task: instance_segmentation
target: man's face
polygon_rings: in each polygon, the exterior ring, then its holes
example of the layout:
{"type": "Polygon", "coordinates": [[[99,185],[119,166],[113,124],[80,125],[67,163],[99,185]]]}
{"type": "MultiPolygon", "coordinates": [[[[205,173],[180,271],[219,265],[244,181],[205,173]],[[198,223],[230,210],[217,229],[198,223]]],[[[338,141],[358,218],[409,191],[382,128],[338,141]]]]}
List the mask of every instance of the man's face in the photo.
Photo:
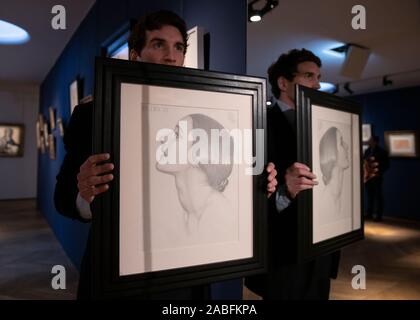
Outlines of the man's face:
{"type": "Polygon", "coordinates": [[[315,89],[317,90],[320,89],[320,83],[319,83],[321,75],[320,70],[316,63],[307,61],[300,63],[297,67],[297,71],[295,74],[294,78],[290,81],[282,77],[279,78],[278,83],[281,93],[280,99],[286,99],[285,103],[290,102],[295,103],[295,84],[297,84],[315,89]]]}
{"type": "Polygon", "coordinates": [[[184,53],[185,45],[181,33],[175,26],[166,25],[159,29],[150,31],[146,31],[146,42],[144,47],[141,51],[139,57],[140,61],[144,62],[177,66],[183,66],[184,60],[184,53]]]}

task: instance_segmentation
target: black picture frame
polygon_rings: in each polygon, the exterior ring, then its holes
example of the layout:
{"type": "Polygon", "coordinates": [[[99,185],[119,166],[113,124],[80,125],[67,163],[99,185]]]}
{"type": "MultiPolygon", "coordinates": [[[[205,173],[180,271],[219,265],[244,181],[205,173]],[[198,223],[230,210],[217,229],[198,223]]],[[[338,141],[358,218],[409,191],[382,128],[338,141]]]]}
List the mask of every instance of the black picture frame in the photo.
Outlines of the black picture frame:
{"type": "MultiPolygon", "coordinates": [[[[362,108],[357,102],[302,86],[296,85],[296,111],[297,133],[297,156],[298,162],[308,165],[317,176],[318,185],[311,190],[301,192],[298,196],[298,261],[310,261],[316,257],[334,252],[345,246],[364,238],[364,221],[362,211],[363,197],[362,186],[363,180],[362,149],[361,112],[362,108]],[[327,110],[326,114],[338,115],[344,119],[350,119],[350,135],[351,143],[347,152],[349,165],[351,171],[350,178],[343,179],[340,190],[350,190],[351,198],[351,207],[342,206],[340,211],[350,211],[351,227],[340,231],[336,222],[337,216],[330,220],[319,217],[323,216],[319,188],[323,187],[326,195],[331,189],[327,190],[328,183],[333,183],[326,178],[328,166],[325,166],[326,153],[321,146],[325,140],[323,136],[331,136],[330,132],[334,132],[338,142],[339,131],[340,125],[328,127],[328,120],[323,128],[318,124],[319,120],[314,112],[314,107],[317,115],[319,114],[318,110],[327,110]],[[319,141],[318,148],[313,146],[313,141],[319,141]],[[320,130],[328,128],[321,138],[320,130]],[[321,162],[322,157],[324,171],[319,170],[321,162]],[[315,153],[320,155],[315,164],[315,153]],[[346,182],[353,185],[347,189],[346,182]],[[314,128],[313,122],[317,128],[314,128]]],[[[332,206],[329,214],[335,210],[330,201],[326,201],[324,206],[332,206]]],[[[340,133],[341,141],[345,141],[344,135],[340,133]]]]}
{"type": "MultiPolygon", "coordinates": [[[[125,129],[120,127],[121,116],[125,106],[121,104],[122,92],[126,85],[153,87],[170,92],[178,90],[189,90],[199,96],[208,94],[227,95],[234,95],[249,102],[249,110],[241,110],[249,116],[253,136],[252,149],[254,156],[258,147],[255,140],[256,129],[263,129],[264,164],[266,160],[266,117],[265,104],[266,84],[265,79],[253,77],[162,65],[97,57],[95,70],[94,129],[94,154],[106,152],[111,154],[111,161],[114,165],[114,179],[108,191],[95,199],[92,205],[93,216],[92,227],[92,298],[99,299],[136,297],[137,298],[147,297],[149,293],[238,278],[266,271],[266,211],[265,174],[253,175],[249,181],[251,206],[249,212],[252,221],[249,228],[252,232],[252,238],[248,245],[252,253],[247,257],[223,260],[195,265],[190,265],[153,271],[146,271],[123,275],[120,271],[121,261],[120,241],[124,235],[119,231],[125,214],[120,212],[120,199],[123,195],[119,191],[124,187],[119,178],[123,168],[120,152],[124,147],[120,145],[120,136],[125,129]]],[[[246,200],[244,195],[239,195],[241,202],[246,200]]],[[[124,127],[130,127],[130,123],[124,122],[124,127]]],[[[209,105],[216,102],[207,100],[209,105]]],[[[137,137],[138,142],[144,138],[137,137]]]]}

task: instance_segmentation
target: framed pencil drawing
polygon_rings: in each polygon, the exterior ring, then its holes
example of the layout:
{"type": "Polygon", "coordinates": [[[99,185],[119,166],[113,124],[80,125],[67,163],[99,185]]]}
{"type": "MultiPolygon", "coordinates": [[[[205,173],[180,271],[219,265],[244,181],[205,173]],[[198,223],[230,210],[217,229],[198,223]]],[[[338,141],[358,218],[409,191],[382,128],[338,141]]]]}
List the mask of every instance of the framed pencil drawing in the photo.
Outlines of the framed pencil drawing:
{"type": "Polygon", "coordinates": [[[332,252],[348,244],[363,238],[362,201],[362,178],[361,108],[357,103],[309,88],[296,86],[297,106],[297,121],[298,161],[309,166],[317,177],[318,185],[308,192],[304,192],[298,196],[299,228],[299,259],[304,260],[310,260],[316,256],[332,252]]]}
{"type": "Polygon", "coordinates": [[[96,74],[94,126],[95,130],[94,153],[110,152],[115,168],[115,179],[109,191],[93,202],[93,246],[94,298],[143,296],[153,292],[212,282],[262,272],[265,268],[265,209],[266,197],[260,183],[265,179],[261,175],[265,158],[265,134],[258,129],[265,129],[264,115],[265,79],[114,59],[97,58],[96,74]]]}
{"type": "Polygon", "coordinates": [[[386,131],[384,132],[386,146],[390,157],[415,158],[419,158],[419,136],[418,131],[414,130],[403,130],[399,131],[386,131]]]}

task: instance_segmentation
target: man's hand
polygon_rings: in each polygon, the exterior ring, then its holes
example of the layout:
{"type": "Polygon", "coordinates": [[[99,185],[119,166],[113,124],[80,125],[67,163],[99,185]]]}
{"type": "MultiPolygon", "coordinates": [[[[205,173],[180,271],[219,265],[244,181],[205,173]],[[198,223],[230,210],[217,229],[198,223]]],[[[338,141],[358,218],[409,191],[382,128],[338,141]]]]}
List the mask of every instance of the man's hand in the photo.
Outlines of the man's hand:
{"type": "Polygon", "coordinates": [[[304,190],[311,189],[319,183],[312,179],[316,179],[316,175],[310,172],[310,168],[305,165],[301,163],[296,162],[286,170],[285,179],[288,195],[291,199],[295,199],[298,193],[304,190]]]}
{"type": "Polygon", "coordinates": [[[102,164],[101,163],[109,159],[110,155],[106,153],[103,154],[98,154],[90,156],[82,165],[80,168],[79,174],[77,175],[78,185],[79,192],[81,197],[89,203],[93,201],[96,196],[110,189],[108,183],[113,180],[113,175],[108,173],[113,170],[114,166],[112,163],[108,163],[102,164]]]}
{"type": "Polygon", "coordinates": [[[267,166],[266,170],[269,175],[268,174],[267,181],[267,198],[268,198],[276,191],[277,181],[276,177],[277,173],[274,163],[270,162],[267,166]]]}
{"type": "Polygon", "coordinates": [[[365,183],[372,178],[377,176],[379,168],[378,170],[379,163],[377,162],[375,162],[375,158],[373,157],[369,157],[369,158],[364,160],[363,163],[363,182],[365,183]]]}

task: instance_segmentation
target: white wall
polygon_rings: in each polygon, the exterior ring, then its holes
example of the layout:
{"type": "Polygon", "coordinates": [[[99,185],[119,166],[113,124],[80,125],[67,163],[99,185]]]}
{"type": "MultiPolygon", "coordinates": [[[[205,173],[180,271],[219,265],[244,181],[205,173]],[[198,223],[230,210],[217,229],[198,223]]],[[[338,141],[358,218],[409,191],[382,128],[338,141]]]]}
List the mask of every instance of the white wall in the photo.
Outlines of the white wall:
{"type": "Polygon", "coordinates": [[[0,157],[0,200],[9,199],[36,198],[37,172],[37,165],[36,126],[36,121],[39,108],[39,87],[34,85],[27,85],[0,83],[0,123],[23,123],[25,127],[24,146],[24,153],[23,157],[13,158],[0,157]]]}

